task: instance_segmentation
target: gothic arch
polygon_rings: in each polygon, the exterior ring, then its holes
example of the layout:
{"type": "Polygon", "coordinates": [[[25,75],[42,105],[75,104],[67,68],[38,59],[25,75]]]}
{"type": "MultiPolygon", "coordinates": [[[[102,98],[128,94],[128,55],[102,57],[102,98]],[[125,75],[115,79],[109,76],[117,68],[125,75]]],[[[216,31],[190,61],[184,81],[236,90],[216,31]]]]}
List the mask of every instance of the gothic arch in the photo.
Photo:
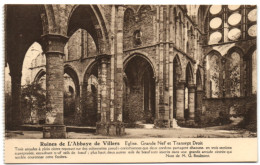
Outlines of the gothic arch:
{"type": "Polygon", "coordinates": [[[221,53],[219,51],[215,50],[211,50],[207,53],[206,54],[204,57],[204,60],[202,61],[205,61],[207,56],[212,55],[213,55],[213,54],[218,56],[220,59],[222,57],[221,53]]]}
{"type": "MultiPolygon", "coordinates": [[[[224,58],[223,58],[219,52],[215,50],[211,50],[209,53],[208,52],[204,58],[204,66],[205,70],[204,75],[204,84],[206,91],[206,96],[209,98],[216,98],[221,97],[222,93],[223,84],[221,84],[223,80],[223,77],[222,72],[223,68],[222,63],[224,58]]],[[[225,95],[224,93],[223,95],[225,95]]]]}
{"type": "Polygon", "coordinates": [[[176,75],[177,73],[176,78],[177,78],[176,81],[180,81],[180,80],[182,73],[182,65],[179,57],[178,54],[176,54],[173,60],[173,66],[176,70],[176,75]]]}
{"type": "Polygon", "coordinates": [[[257,49],[256,45],[254,45],[250,47],[245,55],[246,57],[247,55],[247,57],[252,55],[253,52],[257,49]]]}
{"type": "Polygon", "coordinates": [[[76,95],[78,96],[80,95],[80,91],[79,80],[77,72],[75,71],[71,65],[67,64],[64,66],[64,74],[68,74],[72,79],[75,85],[76,91],[76,95]]]}
{"type": "Polygon", "coordinates": [[[93,59],[87,66],[84,72],[83,73],[83,77],[82,81],[83,83],[88,81],[88,79],[91,75],[92,74],[97,77],[98,77],[98,70],[97,61],[96,61],[93,59]]]}
{"type": "Polygon", "coordinates": [[[124,94],[123,98],[127,101],[124,103],[123,116],[123,120],[128,123],[144,120],[147,123],[154,123],[155,113],[155,78],[154,67],[148,57],[142,54],[134,53],[126,58],[124,61],[124,71],[128,82],[124,81],[124,94]],[[141,115],[136,116],[137,113],[141,115]]]}
{"type": "MultiPolygon", "coordinates": [[[[133,17],[135,13],[135,10],[131,7],[127,7],[125,11],[123,12],[125,13],[129,12],[130,15],[131,13],[133,17]]],[[[124,14],[124,21],[126,18],[126,14],[124,14]]]]}
{"type": "Polygon", "coordinates": [[[154,66],[156,66],[154,61],[150,58],[149,57],[147,53],[140,51],[135,51],[133,52],[124,58],[124,63],[123,61],[124,66],[124,70],[126,68],[129,61],[133,58],[137,56],[139,56],[143,58],[148,61],[151,66],[154,74],[154,77],[156,77],[156,70],[154,66]]]}
{"type": "Polygon", "coordinates": [[[100,9],[97,5],[74,5],[69,15],[68,20],[67,31],[67,35],[70,36],[79,28],[84,29],[91,35],[97,47],[98,52],[102,54],[103,53],[108,49],[109,41],[108,32],[106,26],[106,24],[104,18],[100,9]]]}
{"type": "Polygon", "coordinates": [[[228,50],[228,51],[226,56],[230,56],[233,52],[236,52],[240,54],[240,57],[243,57],[244,56],[244,52],[243,51],[240,47],[235,46],[231,48],[228,50]]]}
{"type": "Polygon", "coordinates": [[[201,68],[197,68],[196,75],[196,84],[197,90],[203,90],[202,79],[202,77],[200,69],[201,68]]]}
{"type": "Polygon", "coordinates": [[[94,126],[98,120],[98,97],[99,89],[98,75],[98,62],[94,59],[92,59],[87,66],[84,72],[83,73],[81,96],[82,102],[82,115],[83,123],[87,125],[91,125],[94,126]]]}
{"type": "Polygon", "coordinates": [[[151,11],[152,9],[153,11],[153,6],[151,5],[140,5],[136,12],[137,13],[139,13],[140,12],[142,8],[147,7],[149,7],[151,11]]]}
{"type": "Polygon", "coordinates": [[[49,27],[49,22],[47,19],[47,10],[44,5],[6,5],[6,18],[13,21],[6,21],[6,49],[5,58],[10,65],[10,70],[11,74],[18,71],[13,71],[13,68],[21,69],[24,58],[27,51],[31,45],[35,42],[40,43],[42,35],[48,32],[47,28],[49,27]]]}
{"type": "Polygon", "coordinates": [[[189,29],[191,33],[192,36],[194,32],[193,29],[192,24],[189,28],[189,29]]]}
{"type": "Polygon", "coordinates": [[[35,84],[36,83],[38,83],[41,78],[42,77],[46,74],[46,70],[45,69],[41,69],[40,72],[39,70],[34,79],[35,84]]]}
{"type": "Polygon", "coordinates": [[[174,20],[175,25],[176,23],[177,15],[177,11],[176,7],[173,8],[173,12],[174,18],[173,16],[174,20]]]}
{"type": "Polygon", "coordinates": [[[186,70],[185,73],[186,77],[185,77],[187,85],[189,84],[193,84],[193,70],[191,65],[189,61],[186,66],[186,70]]]}
{"type": "Polygon", "coordinates": [[[206,66],[207,62],[207,57],[215,55],[221,60],[223,58],[220,52],[216,50],[213,49],[209,51],[208,50],[208,54],[207,52],[206,54],[203,58],[203,65],[206,70],[207,68],[207,64],[206,66]]]}
{"type": "Polygon", "coordinates": [[[58,27],[57,28],[56,18],[54,12],[54,10],[52,5],[44,5],[44,6],[46,10],[46,14],[44,15],[43,16],[44,19],[42,19],[50,25],[48,26],[46,26],[45,31],[45,33],[43,34],[56,33],[56,31],[55,31],[58,27]]]}
{"type": "Polygon", "coordinates": [[[190,25],[189,27],[189,21],[187,19],[186,24],[187,29],[189,29],[190,25]]]}
{"type": "Polygon", "coordinates": [[[181,11],[179,11],[177,15],[180,22],[180,23],[183,22],[183,15],[181,11]]]}
{"type": "Polygon", "coordinates": [[[203,32],[205,33],[205,29],[203,28],[205,24],[208,11],[210,7],[211,6],[205,5],[200,5],[198,9],[198,20],[197,20],[199,27],[202,31],[203,32]]]}
{"type": "Polygon", "coordinates": [[[227,96],[230,97],[240,97],[244,92],[244,87],[243,76],[244,78],[243,68],[245,63],[244,62],[244,54],[242,49],[236,46],[231,48],[230,48],[225,56],[225,67],[226,79],[225,83],[227,89],[227,96]]]}

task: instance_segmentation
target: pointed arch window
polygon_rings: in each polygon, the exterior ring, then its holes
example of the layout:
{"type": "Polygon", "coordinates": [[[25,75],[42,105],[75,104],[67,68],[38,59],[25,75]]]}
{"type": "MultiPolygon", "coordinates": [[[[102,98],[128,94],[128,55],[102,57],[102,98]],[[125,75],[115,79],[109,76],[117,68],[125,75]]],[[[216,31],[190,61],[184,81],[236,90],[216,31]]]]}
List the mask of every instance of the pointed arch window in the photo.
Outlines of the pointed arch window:
{"type": "Polygon", "coordinates": [[[141,41],[142,34],[141,30],[136,30],[133,35],[134,39],[134,45],[137,46],[142,44],[142,39],[141,41]]]}
{"type": "Polygon", "coordinates": [[[206,66],[205,65],[206,71],[206,83],[205,81],[206,89],[206,96],[209,98],[217,98],[222,97],[222,95],[221,91],[223,90],[221,85],[222,83],[222,78],[221,69],[222,71],[221,60],[220,55],[214,52],[213,52],[206,56],[205,62],[206,66]]]}
{"type": "Polygon", "coordinates": [[[230,74],[229,78],[230,82],[230,96],[233,97],[240,97],[240,85],[241,87],[240,80],[241,75],[240,72],[240,54],[237,52],[233,52],[230,56],[229,71],[230,74]]]}

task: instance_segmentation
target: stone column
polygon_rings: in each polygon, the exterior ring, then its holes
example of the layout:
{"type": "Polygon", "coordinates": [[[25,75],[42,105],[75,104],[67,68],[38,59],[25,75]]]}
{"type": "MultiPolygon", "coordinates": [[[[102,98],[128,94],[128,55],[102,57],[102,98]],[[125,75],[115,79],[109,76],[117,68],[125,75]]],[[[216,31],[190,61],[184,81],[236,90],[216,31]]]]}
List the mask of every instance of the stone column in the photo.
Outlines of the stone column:
{"type": "Polygon", "coordinates": [[[124,134],[124,127],[122,123],[123,122],[112,122],[110,119],[110,94],[108,91],[108,77],[110,66],[109,66],[111,55],[110,55],[102,54],[104,55],[99,55],[95,58],[98,62],[99,68],[99,73],[98,77],[99,81],[100,103],[100,111],[101,117],[99,122],[97,122],[96,129],[97,134],[108,135],[120,135],[124,134]]]}
{"type": "Polygon", "coordinates": [[[75,85],[76,89],[75,102],[75,112],[74,114],[76,115],[74,115],[76,125],[77,124],[81,124],[82,120],[82,111],[81,100],[82,84],[76,81],[75,83],[79,83],[77,86],[77,84],[75,85]]]}
{"type": "Polygon", "coordinates": [[[196,40],[195,31],[194,34],[192,36],[192,55],[193,59],[195,59],[196,49],[197,49],[196,46],[196,40]]]}
{"type": "Polygon", "coordinates": [[[195,91],[196,87],[193,83],[192,85],[189,85],[188,90],[188,94],[189,92],[188,96],[188,100],[189,116],[189,120],[193,122],[194,122],[195,114],[195,91]]]}
{"type": "Polygon", "coordinates": [[[179,16],[176,21],[176,38],[175,43],[177,48],[179,49],[180,47],[180,37],[181,33],[180,35],[181,30],[180,29],[180,24],[179,26],[180,22],[179,16]]]}
{"type": "Polygon", "coordinates": [[[156,51],[157,71],[156,93],[156,117],[154,123],[156,127],[169,127],[170,123],[169,122],[169,91],[168,93],[169,86],[169,82],[167,82],[169,78],[168,75],[169,65],[168,67],[169,61],[169,43],[168,45],[169,39],[169,20],[167,14],[169,14],[169,8],[163,5],[159,5],[157,9],[157,17],[158,21],[157,30],[157,47],[156,51]],[[167,44],[164,43],[167,42],[167,44]]]}
{"type": "Polygon", "coordinates": [[[187,48],[186,52],[189,56],[190,54],[191,50],[190,52],[191,47],[191,43],[190,45],[191,39],[191,32],[188,28],[187,33],[188,43],[189,45],[188,50],[187,48]]]}
{"type": "Polygon", "coordinates": [[[202,103],[204,92],[203,90],[197,90],[196,93],[196,110],[195,117],[195,121],[199,121],[200,119],[200,117],[202,113],[202,103]]]}
{"type": "Polygon", "coordinates": [[[42,44],[44,52],[46,56],[46,88],[47,92],[46,97],[47,100],[46,105],[46,124],[43,128],[43,138],[66,138],[66,128],[64,124],[63,111],[64,111],[63,104],[63,99],[64,82],[63,78],[64,74],[63,60],[64,52],[64,47],[68,39],[66,36],[49,34],[42,37],[43,44],[42,44]]]}
{"type": "Polygon", "coordinates": [[[200,51],[200,47],[201,47],[200,43],[200,39],[198,38],[196,39],[197,43],[196,42],[197,47],[195,56],[195,60],[198,61],[200,60],[200,55],[199,57],[200,51]]]}
{"type": "Polygon", "coordinates": [[[173,104],[173,44],[170,44],[170,48],[169,57],[170,55],[169,59],[170,57],[169,64],[169,74],[168,72],[169,76],[169,108],[170,114],[169,112],[170,118],[169,116],[170,122],[170,127],[174,126],[173,125],[172,122],[173,124],[173,107],[174,109],[173,104]]]}
{"type": "Polygon", "coordinates": [[[98,62],[99,67],[100,71],[99,72],[100,74],[98,76],[100,96],[101,101],[100,104],[101,115],[100,122],[105,122],[109,121],[109,117],[108,119],[107,115],[109,112],[109,99],[107,91],[107,75],[108,69],[107,65],[110,60],[110,55],[98,55],[96,59],[98,62]]]}
{"type": "Polygon", "coordinates": [[[184,121],[184,94],[185,94],[184,92],[185,82],[182,81],[177,84],[176,95],[177,98],[175,99],[177,100],[176,107],[176,118],[178,122],[178,124],[184,121]]]}
{"type": "Polygon", "coordinates": [[[87,86],[87,83],[81,82],[79,84],[79,89],[80,87],[79,92],[80,90],[79,95],[79,103],[80,113],[81,111],[80,115],[81,115],[80,118],[81,122],[80,120],[81,124],[83,122],[85,115],[85,114],[84,115],[84,117],[82,114],[85,113],[84,111],[84,107],[85,108],[83,104],[84,104],[83,101],[84,103],[83,99],[84,101],[84,96],[83,92],[85,92],[87,91],[84,91],[84,87],[86,90],[87,86]],[[83,86],[86,85],[86,87],[83,86]]]}
{"type": "Polygon", "coordinates": [[[183,28],[184,32],[182,33],[184,33],[183,38],[183,51],[187,53],[187,48],[186,50],[187,46],[187,31],[188,27],[184,24],[186,23],[183,23],[183,28]]]}
{"type": "MultiPolygon", "coordinates": [[[[228,36],[229,28],[228,21],[224,21],[224,30],[223,39],[224,37],[223,42],[228,42],[229,41],[228,36]]],[[[227,14],[224,14],[224,16],[223,20],[228,20],[227,14]]],[[[226,10],[229,10],[227,8],[223,8],[224,12],[223,10],[223,13],[226,13],[226,10]]]]}
{"type": "Polygon", "coordinates": [[[111,62],[110,66],[111,74],[110,94],[110,120],[113,121],[114,121],[115,115],[115,82],[115,57],[116,49],[115,45],[116,41],[114,38],[115,38],[116,24],[116,9],[115,5],[112,5],[111,14],[111,43],[110,41],[111,49],[110,48],[111,56],[111,62]]]}
{"type": "MultiPolygon", "coordinates": [[[[8,130],[9,129],[16,130],[20,128],[18,127],[22,125],[21,110],[21,79],[22,75],[21,70],[19,72],[19,69],[15,69],[14,71],[10,72],[11,78],[11,101],[12,99],[11,106],[11,116],[10,114],[11,121],[12,122],[8,123],[5,124],[10,124],[12,125],[7,125],[8,130]]],[[[12,65],[11,67],[10,65],[10,71],[11,69],[12,65]]]]}
{"type": "Polygon", "coordinates": [[[123,75],[124,71],[123,66],[123,29],[124,13],[125,9],[124,6],[120,5],[121,6],[117,6],[117,13],[116,18],[117,16],[116,23],[117,27],[116,38],[116,46],[115,65],[115,121],[122,122],[122,117],[123,99],[123,75]]]}

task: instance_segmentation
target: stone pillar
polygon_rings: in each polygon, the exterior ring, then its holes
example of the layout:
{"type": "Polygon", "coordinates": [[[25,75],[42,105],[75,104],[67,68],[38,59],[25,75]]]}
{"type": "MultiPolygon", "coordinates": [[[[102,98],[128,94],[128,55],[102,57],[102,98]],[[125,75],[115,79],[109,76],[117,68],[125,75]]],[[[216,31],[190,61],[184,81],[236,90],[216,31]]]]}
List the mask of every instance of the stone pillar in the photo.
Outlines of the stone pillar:
{"type": "Polygon", "coordinates": [[[156,127],[169,127],[170,123],[169,116],[169,91],[168,93],[169,86],[169,82],[167,82],[169,78],[168,75],[169,65],[168,67],[169,61],[169,43],[168,45],[169,39],[169,20],[167,14],[169,14],[169,8],[163,5],[159,5],[157,12],[158,23],[157,30],[157,44],[158,46],[156,52],[157,70],[156,95],[156,118],[154,123],[156,127]],[[167,44],[163,43],[167,41],[167,44]]]}
{"type": "Polygon", "coordinates": [[[196,93],[196,109],[195,118],[195,122],[198,121],[200,121],[200,117],[202,114],[202,103],[204,92],[203,90],[197,90],[196,93]]]}
{"type": "Polygon", "coordinates": [[[210,81],[210,73],[209,58],[210,60],[209,56],[206,56],[206,61],[204,65],[205,69],[204,74],[205,79],[204,80],[205,84],[204,86],[206,94],[206,97],[209,98],[211,97],[210,81]]]}
{"type": "Polygon", "coordinates": [[[184,22],[183,24],[183,28],[184,32],[182,33],[184,33],[183,38],[183,49],[182,50],[187,53],[187,48],[186,50],[187,46],[187,32],[188,26],[187,28],[184,22]]]}
{"type": "Polygon", "coordinates": [[[195,58],[196,61],[200,61],[200,54],[199,56],[200,52],[200,47],[201,47],[200,43],[200,39],[198,38],[196,39],[197,43],[196,42],[197,47],[196,51],[195,58]]]}
{"type": "Polygon", "coordinates": [[[81,85],[78,81],[79,84],[77,86],[77,84],[75,85],[76,87],[75,103],[75,113],[74,113],[75,115],[74,116],[76,125],[77,124],[81,124],[82,120],[82,110],[81,101],[82,83],[81,85]]]}
{"type": "Polygon", "coordinates": [[[115,38],[116,24],[116,9],[115,5],[112,5],[111,14],[111,43],[110,41],[111,49],[110,48],[111,56],[111,62],[110,66],[111,74],[110,94],[110,120],[113,121],[114,121],[115,115],[115,82],[115,57],[116,49],[115,45],[116,41],[114,38],[115,38]]]}
{"type": "Polygon", "coordinates": [[[79,92],[80,90],[79,95],[79,106],[81,114],[80,113],[81,116],[80,117],[81,122],[80,120],[81,124],[83,122],[85,115],[85,114],[84,115],[84,117],[82,114],[84,113],[85,113],[84,111],[84,107],[83,103],[84,105],[83,101],[84,103],[83,99],[84,101],[84,96],[85,95],[82,93],[87,91],[84,91],[84,87],[86,90],[87,86],[85,87],[83,86],[88,84],[87,83],[81,82],[79,84],[79,92]]]}
{"type": "Polygon", "coordinates": [[[175,43],[177,48],[179,49],[180,47],[180,34],[181,36],[180,31],[181,33],[180,26],[180,21],[179,16],[176,21],[176,31],[177,35],[176,33],[176,39],[175,43]]]}
{"type": "MultiPolygon", "coordinates": [[[[11,77],[11,111],[10,115],[11,121],[10,123],[6,123],[6,124],[10,124],[12,125],[7,125],[8,130],[9,129],[16,130],[20,128],[18,127],[22,125],[21,110],[21,80],[22,74],[20,69],[20,71],[15,69],[14,71],[10,73],[11,77]]],[[[10,65],[10,71],[11,69],[12,65],[11,67],[10,65]]]]}
{"type": "Polygon", "coordinates": [[[101,117],[99,122],[97,122],[96,127],[96,132],[97,134],[108,135],[120,135],[124,134],[124,126],[122,122],[112,122],[110,119],[110,94],[108,91],[108,77],[110,66],[108,65],[110,62],[111,55],[107,55],[106,54],[102,55],[98,55],[96,58],[97,62],[98,60],[99,69],[99,73],[98,77],[99,81],[100,103],[100,111],[101,117]]]}
{"type": "Polygon", "coordinates": [[[170,44],[170,48],[169,57],[170,55],[169,59],[170,57],[169,64],[169,74],[168,72],[169,76],[169,110],[170,112],[169,114],[170,118],[169,116],[170,122],[170,127],[171,127],[174,125],[172,124],[173,120],[173,107],[174,109],[173,104],[173,44],[170,44]]]}
{"type": "Polygon", "coordinates": [[[170,6],[169,17],[169,43],[169,54],[168,69],[168,73],[167,71],[168,76],[169,88],[168,90],[169,94],[168,99],[169,105],[169,127],[172,127],[173,125],[173,49],[174,37],[173,22],[173,6],[170,6]]]}
{"type": "MultiPolygon", "coordinates": [[[[224,24],[223,28],[224,27],[223,42],[228,42],[229,41],[228,36],[229,28],[228,21],[224,21],[223,25],[224,24]]],[[[224,14],[224,18],[221,19],[225,20],[228,20],[228,18],[227,14],[224,14]]],[[[227,8],[223,8],[224,12],[223,10],[223,13],[226,13],[226,10],[229,10],[227,8]]]]}
{"type": "Polygon", "coordinates": [[[125,9],[124,6],[121,5],[117,7],[117,13],[116,18],[117,16],[116,23],[117,27],[116,38],[116,46],[115,65],[115,108],[115,121],[123,122],[122,121],[122,117],[123,99],[123,72],[124,74],[123,65],[123,29],[124,13],[125,9]]]}
{"type": "Polygon", "coordinates": [[[196,44],[196,40],[195,31],[194,34],[192,36],[192,55],[193,59],[195,59],[196,49],[197,49],[196,44]]]}
{"type": "Polygon", "coordinates": [[[164,97],[164,61],[164,43],[163,45],[164,37],[164,30],[163,32],[164,24],[164,9],[163,5],[160,5],[159,8],[159,44],[159,55],[158,53],[159,59],[159,63],[158,67],[159,73],[158,77],[159,93],[159,107],[158,116],[157,120],[163,121],[164,119],[165,110],[164,97]]]}
{"type": "Polygon", "coordinates": [[[195,116],[195,91],[196,87],[193,83],[193,85],[189,85],[188,90],[189,95],[188,96],[188,100],[189,116],[189,120],[193,122],[194,122],[195,116]]]}
{"type": "Polygon", "coordinates": [[[185,92],[184,94],[185,82],[179,82],[177,85],[176,94],[176,98],[177,96],[176,101],[177,99],[176,108],[176,118],[178,122],[179,124],[179,122],[183,122],[184,120],[184,102],[185,104],[184,96],[185,92]]]}
{"type": "Polygon", "coordinates": [[[68,39],[66,36],[49,34],[42,37],[43,44],[42,44],[44,52],[46,56],[46,91],[47,89],[46,98],[47,99],[46,106],[46,124],[43,128],[43,138],[66,138],[66,128],[64,124],[63,111],[64,111],[63,106],[63,99],[64,82],[63,78],[64,74],[63,60],[64,52],[64,47],[68,39]]]}
{"type": "Polygon", "coordinates": [[[100,73],[98,76],[99,85],[100,97],[100,108],[101,112],[100,113],[101,115],[100,122],[106,122],[110,120],[107,115],[109,112],[109,100],[107,88],[107,78],[108,66],[107,68],[108,63],[110,60],[110,56],[108,55],[98,55],[96,59],[98,62],[99,67],[98,67],[100,71],[98,72],[100,73]]]}
{"type": "Polygon", "coordinates": [[[187,50],[186,51],[187,54],[190,55],[191,50],[190,52],[191,47],[191,43],[190,45],[191,39],[191,32],[188,28],[187,32],[187,36],[188,40],[187,44],[189,44],[189,46],[187,50]]]}

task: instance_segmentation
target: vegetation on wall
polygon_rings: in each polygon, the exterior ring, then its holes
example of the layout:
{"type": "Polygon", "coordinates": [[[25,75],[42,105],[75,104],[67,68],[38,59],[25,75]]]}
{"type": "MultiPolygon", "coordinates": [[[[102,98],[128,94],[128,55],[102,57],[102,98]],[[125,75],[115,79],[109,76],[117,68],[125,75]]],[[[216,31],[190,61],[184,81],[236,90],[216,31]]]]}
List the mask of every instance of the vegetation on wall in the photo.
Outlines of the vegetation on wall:
{"type": "Polygon", "coordinates": [[[137,92],[134,92],[129,94],[127,102],[125,108],[123,112],[123,121],[127,123],[131,123],[132,124],[138,121],[140,121],[144,120],[144,115],[142,98],[142,94],[137,92]]]}
{"type": "Polygon", "coordinates": [[[46,91],[42,88],[40,84],[32,83],[34,84],[29,84],[22,87],[21,102],[22,111],[21,113],[23,121],[23,123],[38,124],[39,121],[45,120],[46,108],[46,91]]]}
{"type": "Polygon", "coordinates": [[[246,99],[246,104],[242,105],[239,106],[236,110],[237,116],[242,116],[243,118],[242,122],[238,124],[238,128],[242,128],[250,131],[257,132],[257,102],[256,95],[253,95],[249,97],[244,98],[246,99]]]}

